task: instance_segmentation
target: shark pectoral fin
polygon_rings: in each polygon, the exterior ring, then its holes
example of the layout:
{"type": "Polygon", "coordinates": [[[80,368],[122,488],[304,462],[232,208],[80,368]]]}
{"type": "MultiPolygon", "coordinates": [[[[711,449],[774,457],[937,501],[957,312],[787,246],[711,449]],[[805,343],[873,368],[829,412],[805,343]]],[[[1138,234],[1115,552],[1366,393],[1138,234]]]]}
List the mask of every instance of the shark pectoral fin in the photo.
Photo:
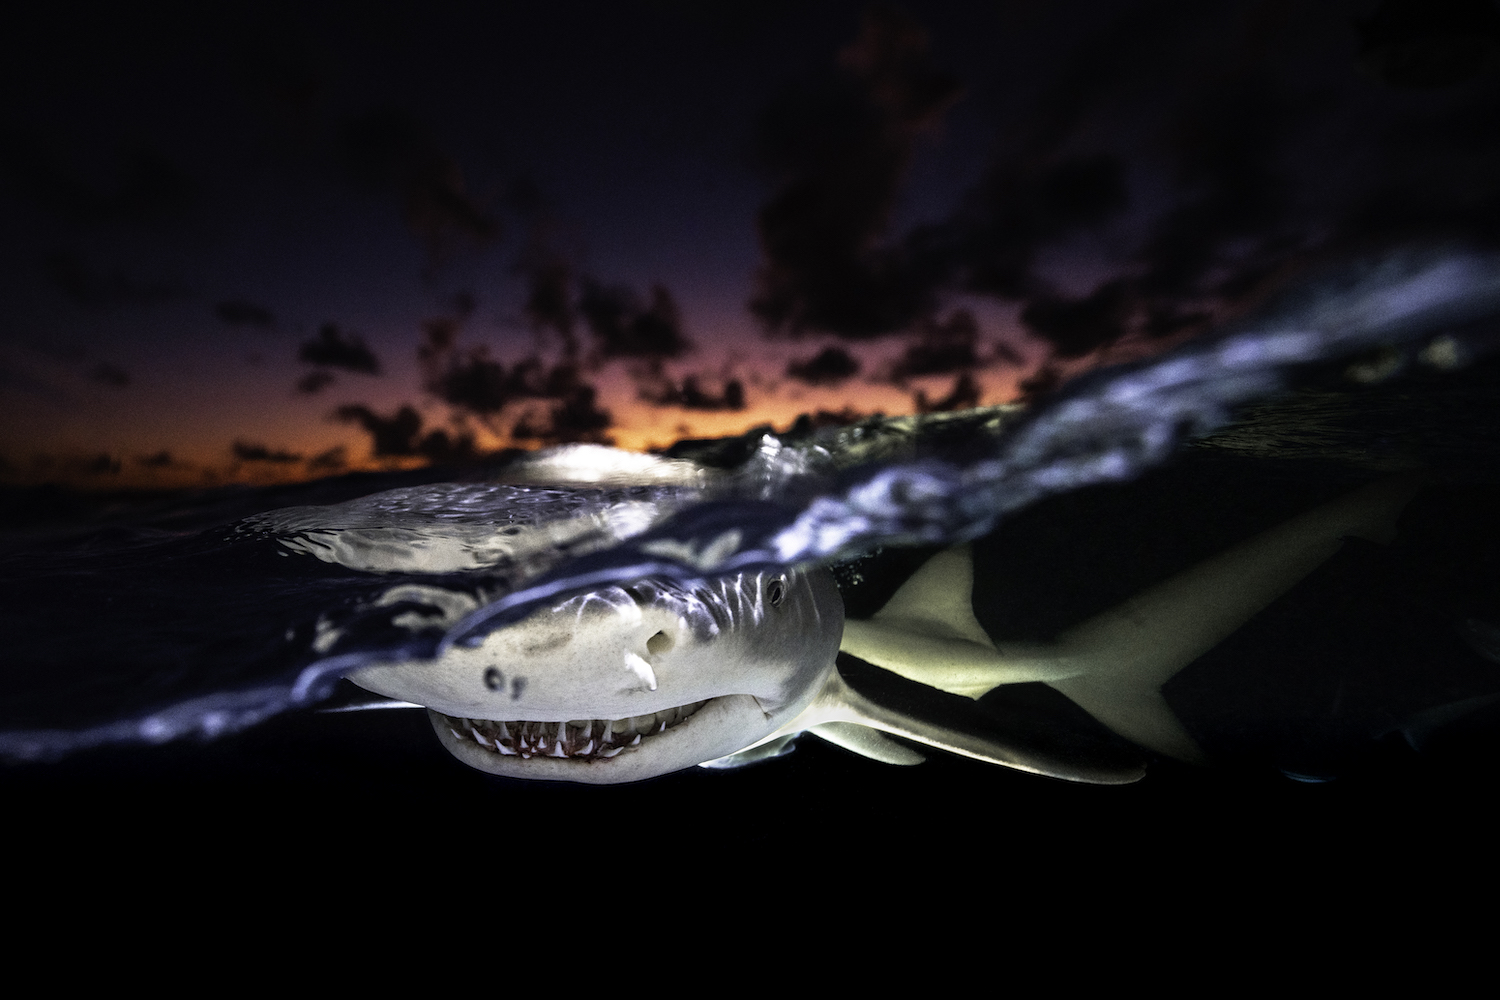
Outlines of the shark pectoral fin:
{"type": "Polygon", "coordinates": [[[926,759],[924,755],[903,745],[875,729],[850,722],[828,722],[813,727],[808,731],[813,735],[849,751],[883,763],[904,766],[909,766],[923,763],[926,759]]]}
{"type": "Polygon", "coordinates": [[[798,733],[789,733],[730,755],[702,762],[698,766],[708,769],[721,770],[733,769],[786,755],[792,751],[794,742],[798,733]]]}
{"type": "Polygon", "coordinates": [[[1047,723],[1028,725],[1024,719],[1007,729],[1005,739],[994,736],[995,724],[970,700],[886,676],[879,692],[864,693],[853,688],[836,669],[815,701],[803,715],[802,728],[817,732],[830,723],[840,723],[843,734],[861,726],[984,762],[1073,781],[1102,784],[1116,784],[1136,781],[1145,774],[1142,760],[1126,746],[1054,727],[1047,723]]]}

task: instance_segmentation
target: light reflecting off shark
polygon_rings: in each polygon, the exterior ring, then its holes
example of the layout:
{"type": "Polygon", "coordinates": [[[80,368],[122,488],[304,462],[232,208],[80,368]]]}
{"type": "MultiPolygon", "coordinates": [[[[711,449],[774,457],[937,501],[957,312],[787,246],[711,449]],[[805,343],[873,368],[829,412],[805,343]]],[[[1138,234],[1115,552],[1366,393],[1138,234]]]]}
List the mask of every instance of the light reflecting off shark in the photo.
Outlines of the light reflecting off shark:
{"type": "MultiPolygon", "coordinates": [[[[1122,783],[1142,777],[1146,755],[1076,733],[1034,730],[1019,734],[917,698],[877,699],[853,689],[835,665],[839,649],[933,691],[976,699],[1002,684],[1045,681],[1135,747],[1187,762],[1206,763],[1204,754],[1167,705],[1160,686],[1331,557],[1348,536],[1389,543],[1399,513],[1424,483],[1418,474],[1384,479],[1289,520],[1149,589],[1045,643],[1011,643],[983,631],[972,609],[973,555],[964,545],[934,555],[871,619],[846,621],[840,593],[828,571],[815,567],[737,574],[691,588],[654,580],[577,595],[492,632],[476,647],[451,646],[439,660],[370,665],[348,675],[355,684],[389,698],[426,707],[442,745],[465,764],[503,776],[599,783],[630,782],[700,765],[722,768],[774,756],[805,732],[886,764],[914,764],[923,756],[890,736],[1008,767],[1081,782],[1122,783]]],[[[472,608],[448,608],[452,622],[472,608]]]]}

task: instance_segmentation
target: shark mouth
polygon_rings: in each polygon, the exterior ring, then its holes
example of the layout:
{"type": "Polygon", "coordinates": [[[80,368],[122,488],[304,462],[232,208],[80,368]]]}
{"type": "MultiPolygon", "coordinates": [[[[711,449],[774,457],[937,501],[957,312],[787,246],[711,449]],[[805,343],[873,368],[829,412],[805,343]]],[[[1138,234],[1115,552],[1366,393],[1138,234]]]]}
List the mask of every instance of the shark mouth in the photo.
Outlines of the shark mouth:
{"type": "Polygon", "coordinates": [[[705,700],[646,715],[613,720],[581,720],[562,722],[504,721],[453,717],[435,711],[458,742],[478,745],[501,756],[518,756],[524,759],[539,756],[585,761],[606,760],[684,722],[709,702],[705,700]]]}

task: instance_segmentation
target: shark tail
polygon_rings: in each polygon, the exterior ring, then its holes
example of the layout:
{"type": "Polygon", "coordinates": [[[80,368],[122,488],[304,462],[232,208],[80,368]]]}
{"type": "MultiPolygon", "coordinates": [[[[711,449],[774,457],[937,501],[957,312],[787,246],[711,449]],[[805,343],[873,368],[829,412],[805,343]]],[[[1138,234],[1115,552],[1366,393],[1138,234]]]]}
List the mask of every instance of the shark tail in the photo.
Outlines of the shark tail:
{"type": "Polygon", "coordinates": [[[866,622],[847,622],[843,650],[929,686],[977,698],[1000,684],[1042,680],[1064,694],[1114,732],[1154,751],[1185,761],[1203,762],[1203,753],[1161,696],[1161,685],[1214,646],[1333,555],[1346,537],[1357,536],[1384,543],[1394,537],[1396,517],[1426,481],[1415,474],[1380,481],[1294,518],[1153,587],[1122,604],[1063,633],[1051,644],[997,645],[985,634],[971,612],[972,557],[966,545],[940,553],[907,582],[878,615],[866,622]]]}

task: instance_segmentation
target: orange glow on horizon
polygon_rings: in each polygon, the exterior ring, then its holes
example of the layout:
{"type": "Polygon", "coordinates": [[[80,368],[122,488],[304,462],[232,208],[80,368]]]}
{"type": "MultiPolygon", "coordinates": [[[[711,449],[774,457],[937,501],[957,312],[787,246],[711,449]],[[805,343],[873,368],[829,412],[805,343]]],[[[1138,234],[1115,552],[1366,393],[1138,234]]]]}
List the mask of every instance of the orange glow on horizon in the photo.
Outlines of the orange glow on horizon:
{"type": "MultiPolygon", "coordinates": [[[[175,440],[163,442],[160,432],[132,433],[128,425],[118,427],[108,443],[92,449],[63,441],[47,451],[16,455],[14,448],[0,469],[0,482],[19,484],[50,482],[88,490],[209,488],[233,484],[256,486],[291,483],[351,472],[411,468],[428,464],[420,456],[374,457],[370,437],[362,428],[320,417],[310,420],[296,407],[271,407],[244,433],[226,435],[226,427],[185,420],[175,440]]],[[[635,383],[622,372],[607,371],[597,379],[598,405],[610,413],[613,423],[606,433],[618,448],[635,451],[660,450],[682,439],[730,437],[764,424],[785,431],[803,414],[846,411],[861,417],[882,414],[890,417],[914,413],[912,391],[855,379],[835,390],[780,386],[769,390],[750,384],[745,410],[703,411],[653,405],[639,399],[635,383]]],[[[397,387],[390,387],[367,406],[384,415],[394,414],[403,405],[412,405],[423,417],[424,429],[454,430],[446,406],[429,400],[414,404],[397,387]]],[[[533,449],[545,446],[538,441],[518,441],[472,418],[459,424],[474,437],[475,449],[485,454],[513,447],[533,449]]],[[[1025,372],[980,373],[983,406],[1012,401],[1025,372]]],[[[916,381],[932,397],[942,396],[952,384],[951,376],[916,381]]],[[[506,430],[528,409],[522,405],[504,410],[498,423],[506,430]]],[[[532,405],[535,415],[545,415],[547,403],[532,405]]],[[[335,408],[323,400],[316,409],[322,414],[335,408]]]]}

